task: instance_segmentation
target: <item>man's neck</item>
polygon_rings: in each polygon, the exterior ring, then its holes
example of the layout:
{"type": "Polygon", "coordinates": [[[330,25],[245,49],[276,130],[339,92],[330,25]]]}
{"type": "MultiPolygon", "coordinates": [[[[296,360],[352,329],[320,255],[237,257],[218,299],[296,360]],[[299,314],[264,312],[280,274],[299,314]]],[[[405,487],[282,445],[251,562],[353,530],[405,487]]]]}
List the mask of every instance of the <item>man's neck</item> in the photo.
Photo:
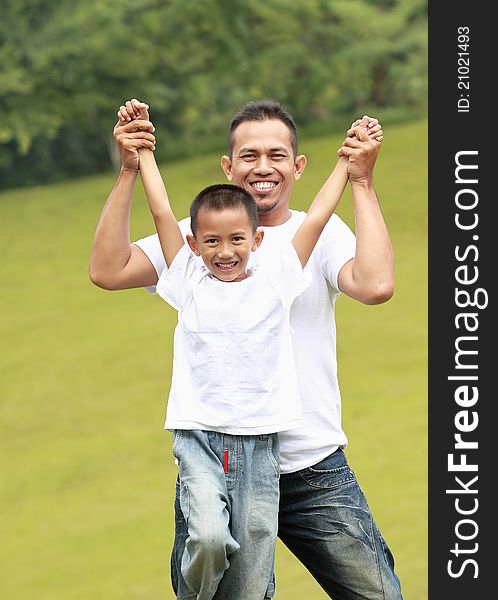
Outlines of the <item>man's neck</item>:
{"type": "Polygon", "coordinates": [[[286,222],[290,219],[292,215],[288,207],[284,211],[272,211],[268,213],[258,214],[259,221],[259,225],[263,227],[272,227],[284,224],[286,222]]]}

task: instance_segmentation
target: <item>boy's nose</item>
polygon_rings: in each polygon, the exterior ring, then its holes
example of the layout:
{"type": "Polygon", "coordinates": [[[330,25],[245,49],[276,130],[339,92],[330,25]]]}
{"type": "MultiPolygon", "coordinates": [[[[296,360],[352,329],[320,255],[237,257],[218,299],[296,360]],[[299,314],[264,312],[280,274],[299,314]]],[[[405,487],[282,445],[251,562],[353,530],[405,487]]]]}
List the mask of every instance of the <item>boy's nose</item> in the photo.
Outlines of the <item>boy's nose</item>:
{"type": "Polygon", "coordinates": [[[220,249],[218,253],[219,257],[222,258],[230,258],[234,255],[233,250],[229,244],[224,244],[220,249]]]}

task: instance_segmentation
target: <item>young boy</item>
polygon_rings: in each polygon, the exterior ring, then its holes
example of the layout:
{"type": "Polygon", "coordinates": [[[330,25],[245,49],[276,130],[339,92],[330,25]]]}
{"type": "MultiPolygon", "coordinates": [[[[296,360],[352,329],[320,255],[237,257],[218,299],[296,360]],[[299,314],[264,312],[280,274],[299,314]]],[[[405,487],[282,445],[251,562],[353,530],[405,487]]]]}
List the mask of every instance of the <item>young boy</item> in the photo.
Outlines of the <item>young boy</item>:
{"type": "MultiPolygon", "coordinates": [[[[175,431],[173,450],[179,464],[182,512],[188,524],[189,535],[182,561],[182,574],[197,598],[212,599],[227,568],[235,583],[233,587],[239,600],[263,598],[270,580],[277,529],[278,499],[278,432],[299,425],[299,403],[292,356],[289,314],[291,303],[308,284],[303,270],[324,227],[334,211],[347,181],[347,161],[341,158],[332,176],[312,204],[306,218],[283,253],[260,262],[250,261],[251,255],[263,241],[263,231],[257,229],[257,207],[251,195],[240,187],[228,185],[210,186],[198,194],[191,207],[191,235],[187,235],[186,245],[170,207],[164,186],[151,151],[140,150],[140,170],[168,269],[163,272],[157,286],[158,293],[179,311],[179,322],[175,334],[173,377],[168,406],[166,427],[175,431]]],[[[145,105],[141,104],[139,113],[130,116],[148,119],[145,105]]]]}

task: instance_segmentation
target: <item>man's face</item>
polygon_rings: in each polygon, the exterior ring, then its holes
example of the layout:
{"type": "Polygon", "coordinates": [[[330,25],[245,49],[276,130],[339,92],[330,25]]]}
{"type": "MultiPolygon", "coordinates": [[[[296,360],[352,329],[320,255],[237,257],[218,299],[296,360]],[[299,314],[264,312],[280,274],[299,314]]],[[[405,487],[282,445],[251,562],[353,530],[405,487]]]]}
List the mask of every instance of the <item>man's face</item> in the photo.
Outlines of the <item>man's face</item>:
{"type": "Polygon", "coordinates": [[[223,156],[221,161],[222,167],[228,179],[248,191],[256,200],[261,225],[278,225],[289,219],[289,202],[294,180],[299,179],[306,165],[306,158],[302,155],[294,158],[289,129],[282,121],[275,119],[260,121],[247,121],[240,124],[234,131],[234,143],[232,157],[223,156]]]}
{"type": "Polygon", "coordinates": [[[256,250],[263,238],[263,230],[254,232],[247,213],[243,206],[233,209],[220,211],[206,210],[201,209],[198,215],[196,232],[195,237],[188,235],[187,241],[191,249],[197,256],[201,256],[205,265],[216,278],[222,281],[229,282],[239,281],[246,278],[246,268],[252,251],[256,250]]]}

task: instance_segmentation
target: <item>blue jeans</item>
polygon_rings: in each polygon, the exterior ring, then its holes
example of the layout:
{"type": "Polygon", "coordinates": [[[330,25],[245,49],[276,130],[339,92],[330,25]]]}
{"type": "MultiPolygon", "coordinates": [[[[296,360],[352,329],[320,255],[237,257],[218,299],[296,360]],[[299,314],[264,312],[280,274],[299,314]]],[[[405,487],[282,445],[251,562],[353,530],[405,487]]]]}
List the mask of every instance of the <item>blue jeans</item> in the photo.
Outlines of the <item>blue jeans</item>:
{"type": "MultiPolygon", "coordinates": [[[[339,449],[314,466],[297,472],[282,475],[280,479],[279,538],[307,568],[329,596],[335,600],[402,600],[399,581],[394,571],[394,560],[374,521],[364,496],[342,450],[339,449]]],[[[181,550],[184,526],[177,513],[175,546],[172,557],[172,581],[175,591],[179,585],[178,562],[174,555],[181,550]]],[[[219,600],[228,600],[237,596],[219,596],[219,600]]]]}
{"type": "Polygon", "coordinates": [[[278,524],[279,489],[278,434],[246,436],[234,436],[216,432],[195,430],[177,430],[174,437],[173,452],[179,463],[179,481],[177,485],[176,518],[176,537],[172,558],[175,574],[175,593],[183,600],[207,600],[223,598],[242,600],[263,600],[273,584],[273,563],[278,524]]]}

